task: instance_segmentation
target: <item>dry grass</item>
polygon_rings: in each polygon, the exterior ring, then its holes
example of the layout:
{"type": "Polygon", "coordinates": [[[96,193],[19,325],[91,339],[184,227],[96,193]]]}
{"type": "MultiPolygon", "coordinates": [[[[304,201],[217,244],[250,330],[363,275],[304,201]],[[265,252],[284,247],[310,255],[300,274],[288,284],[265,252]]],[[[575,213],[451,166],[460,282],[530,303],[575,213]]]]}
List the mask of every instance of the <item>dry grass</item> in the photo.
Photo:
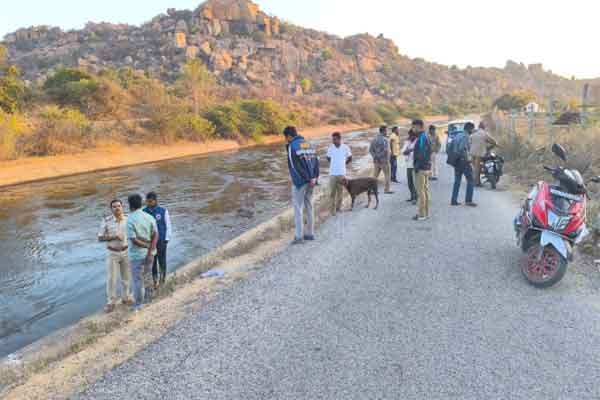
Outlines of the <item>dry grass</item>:
{"type": "MultiPolygon", "coordinates": [[[[523,186],[529,186],[540,180],[550,179],[543,169],[543,165],[556,165],[561,162],[551,153],[552,140],[550,135],[543,137],[537,136],[535,141],[531,141],[529,137],[519,134],[515,134],[504,129],[494,133],[501,147],[499,151],[507,160],[507,172],[515,178],[517,183],[523,186]]],[[[600,126],[593,126],[588,128],[578,127],[573,127],[555,132],[554,141],[565,147],[568,154],[568,160],[566,167],[580,170],[587,182],[591,177],[600,175],[600,126]]],[[[595,235],[600,234],[600,184],[590,183],[588,186],[592,200],[588,204],[588,218],[595,231],[595,235]]],[[[590,252],[594,248],[591,241],[582,246],[583,251],[590,252]]]]}

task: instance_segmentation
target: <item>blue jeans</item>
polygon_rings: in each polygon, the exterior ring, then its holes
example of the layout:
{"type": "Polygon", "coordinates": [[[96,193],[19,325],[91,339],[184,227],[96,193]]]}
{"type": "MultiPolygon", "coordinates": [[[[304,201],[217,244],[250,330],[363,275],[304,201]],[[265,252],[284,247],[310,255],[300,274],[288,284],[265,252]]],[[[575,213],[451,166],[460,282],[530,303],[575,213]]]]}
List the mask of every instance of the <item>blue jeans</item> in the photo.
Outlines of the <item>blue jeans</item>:
{"type": "Polygon", "coordinates": [[[463,174],[467,182],[466,197],[466,202],[470,204],[473,200],[474,190],[474,185],[473,168],[471,163],[464,160],[460,160],[455,168],[455,179],[452,196],[452,203],[457,203],[463,174]]]}
{"type": "Polygon", "coordinates": [[[130,260],[131,271],[132,291],[135,303],[134,307],[140,307],[145,300],[151,300],[153,285],[152,281],[151,266],[147,264],[145,259],[141,260],[130,260]]]}
{"type": "Polygon", "coordinates": [[[390,155],[391,174],[391,180],[393,181],[397,181],[397,156],[392,155],[391,157],[390,155]]]}

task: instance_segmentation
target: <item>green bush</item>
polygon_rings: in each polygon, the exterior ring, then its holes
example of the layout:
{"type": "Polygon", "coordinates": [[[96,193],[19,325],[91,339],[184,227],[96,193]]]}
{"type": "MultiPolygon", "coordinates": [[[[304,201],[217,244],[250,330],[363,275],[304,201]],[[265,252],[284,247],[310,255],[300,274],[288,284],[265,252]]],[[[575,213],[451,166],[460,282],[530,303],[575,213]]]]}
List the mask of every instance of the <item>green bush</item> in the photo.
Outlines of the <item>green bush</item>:
{"type": "Polygon", "coordinates": [[[123,95],[121,88],[108,77],[104,78],[97,77],[80,70],[71,68],[62,68],[57,71],[44,82],[43,89],[50,100],[55,103],[63,107],[74,107],[89,116],[102,116],[113,113],[118,107],[123,95]]]}
{"type": "Polygon", "coordinates": [[[0,63],[0,110],[9,113],[13,113],[17,111],[23,103],[26,91],[26,87],[24,83],[20,78],[20,70],[15,66],[2,66],[0,63]]]}
{"type": "Polygon", "coordinates": [[[393,124],[397,122],[402,116],[401,112],[395,106],[386,104],[380,104],[376,106],[376,111],[384,122],[387,124],[393,124]]]}
{"type": "Polygon", "coordinates": [[[516,91],[509,94],[505,94],[499,98],[494,102],[494,106],[499,107],[497,108],[504,111],[508,111],[522,108],[530,102],[535,100],[536,98],[534,94],[524,91],[516,91]]]}
{"type": "Polygon", "coordinates": [[[422,120],[426,119],[424,114],[421,110],[413,109],[409,109],[403,113],[403,116],[411,120],[415,120],[419,119],[422,120]]]}
{"type": "Polygon", "coordinates": [[[312,90],[313,84],[312,80],[310,78],[306,77],[300,81],[300,85],[304,93],[308,93],[312,90]]]}
{"type": "Polygon", "coordinates": [[[280,133],[286,124],[293,123],[299,119],[300,115],[297,111],[291,112],[284,109],[278,104],[271,100],[238,100],[240,101],[230,102],[210,110],[204,114],[204,117],[214,125],[217,135],[224,138],[258,138],[263,135],[276,134],[280,133]]]}
{"type": "Polygon", "coordinates": [[[167,141],[178,140],[184,140],[196,142],[206,141],[215,135],[215,126],[208,120],[192,113],[185,113],[176,116],[167,123],[166,137],[167,141]]]}
{"type": "Polygon", "coordinates": [[[321,58],[323,61],[327,61],[332,59],[333,58],[333,54],[331,50],[329,49],[324,49],[321,54],[321,58]]]}
{"type": "Polygon", "coordinates": [[[218,106],[211,110],[205,113],[204,117],[214,125],[215,127],[216,134],[223,138],[227,138],[236,139],[240,137],[240,131],[243,118],[239,109],[233,102],[225,105],[218,106]]]}

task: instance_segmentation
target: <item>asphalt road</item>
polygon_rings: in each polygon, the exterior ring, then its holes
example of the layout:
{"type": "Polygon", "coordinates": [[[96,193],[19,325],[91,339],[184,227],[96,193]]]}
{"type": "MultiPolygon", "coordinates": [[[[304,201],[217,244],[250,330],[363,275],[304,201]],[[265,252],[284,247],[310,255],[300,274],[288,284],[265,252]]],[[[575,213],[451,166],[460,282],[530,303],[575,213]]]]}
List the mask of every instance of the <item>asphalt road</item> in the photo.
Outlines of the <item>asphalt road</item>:
{"type": "Polygon", "coordinates": [[[86,390],[80,399],[529,399],[600,399],[600,311],[597,292],[583,285],[579,274],[570,272],[558,287],[542,291],[526,285],[518,268],[521,256],[513,241],[511,223],[517,204],[508,192],[479,191],[475,196],[481,207],[474,209],[449,207],[450,175],[446,169],[441,180],[433,184],[433,218],[426,222],[413,222],[414,207],[405,203],[405,186],[396,185],[397,194],[384,197],[379,211],[361,209],[327,221],[318,232],[318,242],[290,248],[266,263],[264,267],[219,295],[198,314],[191,315],[168,334],[86,390]]]}

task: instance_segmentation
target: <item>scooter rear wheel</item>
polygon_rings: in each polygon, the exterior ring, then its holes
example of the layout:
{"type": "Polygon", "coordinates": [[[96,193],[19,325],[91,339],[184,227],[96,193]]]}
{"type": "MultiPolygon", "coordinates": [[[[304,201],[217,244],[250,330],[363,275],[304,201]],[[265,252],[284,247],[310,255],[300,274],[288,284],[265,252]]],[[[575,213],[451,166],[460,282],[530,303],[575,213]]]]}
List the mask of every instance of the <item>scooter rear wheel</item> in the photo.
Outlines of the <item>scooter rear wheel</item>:
{"type": "Polygon", "coordinates": [[[523,265],[522,270],[523,275],[531,285],[540,288],[548,288],[558,283],[564,276],[566,272],[568,264],[567,260],[561,256],[555,248],[547,245],[544,249],[540,249],[540,245],[536,244],[529,247],[527,251],[527,262],[523,265]],[[540,257],[540,251],[542,252],[540,257]]]}
{"type": "Polygon", "coordinates": [[[494,175],[490,175],[488,178],[489,184],[490,182],[491,188],[492,190],[496,190],[497,186],[497,177],[494,175]]]}

